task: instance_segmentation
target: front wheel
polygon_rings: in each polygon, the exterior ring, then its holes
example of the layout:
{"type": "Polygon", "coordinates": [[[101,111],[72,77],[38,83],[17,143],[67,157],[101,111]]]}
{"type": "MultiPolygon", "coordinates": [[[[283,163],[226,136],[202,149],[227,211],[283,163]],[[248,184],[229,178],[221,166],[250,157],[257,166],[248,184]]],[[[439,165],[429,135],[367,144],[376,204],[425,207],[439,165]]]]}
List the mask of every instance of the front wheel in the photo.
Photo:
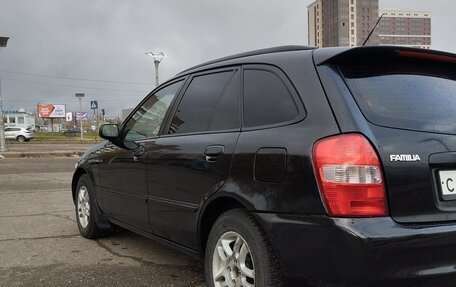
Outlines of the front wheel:
{"type": "Polygon", "coordinates": [[[76,215],[78,227],[81,234],[83,236],[90,239],[94,239],[108,235],[111,229],[110,224],[104,219],[100,213],[89,177],[86,175],[82,175],[79,179],[76,192],[75,203],[76,215]]]}
{"type": "Polygon", "coordinates": [[[258,286],[273,287],[284,286],[282,272],[271,245],[255,218],[248,212],[240,209],[236,209],[225,212],[221,215],[214,224],[208,238],[205,256],[205,275],[208,286],[213,287],[220,287],[224,286],[235,287],[239,286],[250,287],[258,286]]]}
{"type": "Polygon", "coordinates": [[[16,139],[17,141],[22,143],[23,142],[26,140],[24,136],[18,136],[16,139]]]}

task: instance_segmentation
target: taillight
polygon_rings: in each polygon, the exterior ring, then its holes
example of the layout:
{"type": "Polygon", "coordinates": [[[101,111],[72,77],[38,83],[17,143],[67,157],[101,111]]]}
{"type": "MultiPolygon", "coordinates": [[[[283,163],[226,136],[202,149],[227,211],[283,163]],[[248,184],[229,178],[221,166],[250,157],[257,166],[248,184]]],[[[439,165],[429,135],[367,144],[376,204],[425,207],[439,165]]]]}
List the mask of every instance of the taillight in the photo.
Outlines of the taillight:
{"type": "Polygon", "coordinates": [[[388,214],[387,202],[380,161],[374,149],[368,140],[363,136],[359,134],[344,134],[323,139],[315,143],[313,151],[313,158],[314,166],[321,195],[328,213],[330,216],[353,217],[362,217],[385,216],[388,214]]]}

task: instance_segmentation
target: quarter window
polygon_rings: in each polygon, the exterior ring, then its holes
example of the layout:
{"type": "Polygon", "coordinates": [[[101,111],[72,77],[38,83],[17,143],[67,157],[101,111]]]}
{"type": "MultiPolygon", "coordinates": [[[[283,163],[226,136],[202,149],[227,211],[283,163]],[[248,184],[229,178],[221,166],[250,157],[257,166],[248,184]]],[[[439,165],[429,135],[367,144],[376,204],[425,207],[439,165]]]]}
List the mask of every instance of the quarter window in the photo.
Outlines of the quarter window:
{"type": "Polygon", "coordinates": [[[232,71],[197,76],[193,78],[183,97],[173,118],[169,131],[170,134],[177,133],[186,133],[207,131],[216,106],[228,82],[233,77],[233,71],[232,71]]]}
{"type": "Polygon", "coordinates": [[[277,75],[271,72],[263,70],[252,70],[244,70],[244,123],[246,127],[251,127],[268,125],[281,123],[290,121],[294,119],[298,116],[298,110],[292,96],[283,82],[277,75]]]}
{"type": "Polygon", "coordinates": [[[157,136],[166,113],[172,102],[178,92],[183,81],[179,81],[164,88],[155,93],[146,100],[135,112],[126,124],[125,127],[124,138],[130,140],[138,140],[157,136]]]}

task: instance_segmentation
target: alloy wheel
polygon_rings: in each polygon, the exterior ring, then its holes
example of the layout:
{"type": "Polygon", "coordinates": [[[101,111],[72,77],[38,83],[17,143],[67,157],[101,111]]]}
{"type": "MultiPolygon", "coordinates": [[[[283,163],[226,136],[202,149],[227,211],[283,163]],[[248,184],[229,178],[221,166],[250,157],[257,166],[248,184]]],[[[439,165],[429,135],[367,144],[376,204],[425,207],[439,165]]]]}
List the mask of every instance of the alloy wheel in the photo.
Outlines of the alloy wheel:
{"type": "Polygon", "coordinates": [[[82,228],[87,228],[89,222],[90,214],[90,200],[88,191],[86,187],[84,186],[79,187],[77,202],[78,216],[78,220],[82,228]]]}
{"type": "Polygon", "coordinates": [[[215,247],[212,262],[212,271],[214,286],[219,287],[255,287],[255,267],[251,251],[247,243],[242,236],[235,232],[231,231],[223,234],[218,241],[215,247]]]}

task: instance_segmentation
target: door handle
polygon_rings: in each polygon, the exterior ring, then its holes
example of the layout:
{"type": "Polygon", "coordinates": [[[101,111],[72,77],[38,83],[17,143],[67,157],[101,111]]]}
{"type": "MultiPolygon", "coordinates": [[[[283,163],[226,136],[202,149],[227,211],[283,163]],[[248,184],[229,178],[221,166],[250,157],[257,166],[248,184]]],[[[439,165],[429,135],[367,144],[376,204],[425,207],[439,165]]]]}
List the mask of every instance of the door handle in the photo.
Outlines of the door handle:
{"type": "Polygon", "coordinates": [[[213,145],[215,146],[210,146],[206,147],[204,154],[206,157],[206,161],[209,162],[215,162],[220,156],[224,154],[224,146],[220,145],[213,145]]]}
{"type": "Polygon", "coordinates": [[[139,147],[135,149],[132,153],[133,159],[135,161],[139,161],[140,157],[145,154],[145,150],[144,146],[140,145],[139,146],[139,147]]]}

